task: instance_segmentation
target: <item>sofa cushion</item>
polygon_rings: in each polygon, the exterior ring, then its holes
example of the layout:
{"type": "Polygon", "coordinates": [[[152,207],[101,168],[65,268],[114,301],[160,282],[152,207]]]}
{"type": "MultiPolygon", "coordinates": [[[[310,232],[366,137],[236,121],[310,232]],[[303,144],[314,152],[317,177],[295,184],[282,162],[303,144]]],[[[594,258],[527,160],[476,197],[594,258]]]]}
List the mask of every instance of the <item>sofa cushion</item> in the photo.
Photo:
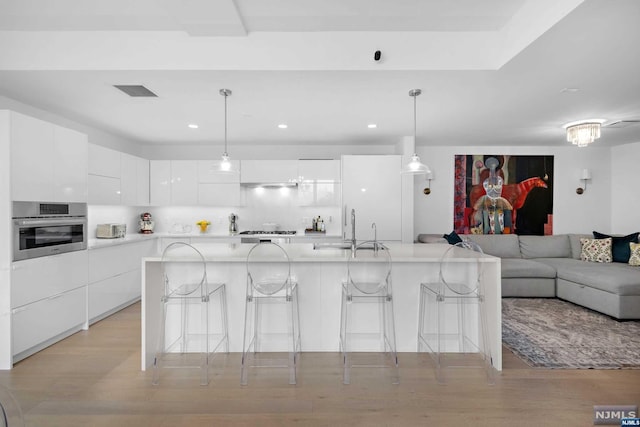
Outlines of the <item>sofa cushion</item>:
{"type": "Polygon", "coordinates": [[[535,236],[523,235],[519,237],[519,244],[521,253],[523,258],[570,258],[572,254],[571,247],[568,236],[566,235],[540,236],[535,236]]]}
{"type": "Polygon", "coordinates": [[[566,258],[542,258],[535,260],[550,265],[556,269],[558,278],[576,283],[580,285],[586,286],[623,296],[628,295],[640,296],[640,274],[637,268],[621,263],[592,263],[566,258]]]}
{"type": "Polygon", "coordinates": [[[598,239],[580,239],[582,245],[582,249],[580,259],[584,261],[602,263],[612,263],[612,238],[598,239]]]}
{"type": "Polygon", "coordinates": [[[629,242],[638,243],[638,232],[630,234],[626,236],[613,236],[593,231],[594,238],[599,239],[612,238],[612,254],[613,262],[617,262],[628,263],[630,255],[630,251],[629,242]]]}
{"type": "Polygon", "coordinates": [[[628,263],[631,266],[640,266],[640,243],[630,243],[630,257],[628,263]]]}
{"type": "Polygon", "coordinates": [[[446,243],[448,242],[444,239],[442,235],[438,234],[419,234],[417,240],[418,242],[423,243],[446,243]]]}
{"type": "Polygon", "coordinates": [[[490,235],[477,235],[471,234],[466,236],[469,240],[473,241],[479,245],[484,253],[501,258],[521,258],[518,240],[518,236],[512,234],[490,235]]]}
{"type": "Polygon", "coordinates": [[[501,274],[502,278],[543,278],[556,279],[556,269],[546,264],[531,260],[516,258],[503,258],[501,261],[501,274]]]}
{"type": "Polygon", "coordinates": [[[569,239],[571,248],[572,259],[580,260],[581,250],[582,248],[580,240],[582,238],[591,238],[591,235],[583,234],[568,234],[569,239]]]}

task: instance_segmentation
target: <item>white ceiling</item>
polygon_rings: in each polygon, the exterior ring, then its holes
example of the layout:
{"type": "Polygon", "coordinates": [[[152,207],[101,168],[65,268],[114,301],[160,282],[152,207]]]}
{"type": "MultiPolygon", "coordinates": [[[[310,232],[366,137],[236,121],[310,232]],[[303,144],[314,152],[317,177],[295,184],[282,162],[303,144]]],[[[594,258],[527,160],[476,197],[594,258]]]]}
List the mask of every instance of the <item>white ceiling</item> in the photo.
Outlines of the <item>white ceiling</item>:
{"type": "MultiPolygon", "coordinates": [[[[640,57],[637,46],[640,39],[640,2],[636,0],[379,0],[193,0],[186,3],[179,0],[56,0],[0,0],[0,94],[144,144],[220,144],[223,138],[224,98],[217,92],[224,87],[234,91],[228,102],[229,142],[235,144],[390,144],[413,132],[413,99],[407,95],[410,89],[421,88],[423,93],[418,99],[418,145],[565,145],[563,123],[584,119],[640,120],[640,57]],[[116,84],[141,84],[157,94],[158,98],[131,98],[112,87],[116,84]],[[375,50],[383,51],[378,63],[373,58],[375,50]],[[288,123],[288,130],[277,129],[279,123],[288,123]],[[198,123],[199,129],[188,129],[188,123],[198,123]],[[377,129],[367,129],[369,122],[378,124],[377,129]]],[[[640,125],[604,129],[597,145],[608,146],[640,141],[640,125]]]]}

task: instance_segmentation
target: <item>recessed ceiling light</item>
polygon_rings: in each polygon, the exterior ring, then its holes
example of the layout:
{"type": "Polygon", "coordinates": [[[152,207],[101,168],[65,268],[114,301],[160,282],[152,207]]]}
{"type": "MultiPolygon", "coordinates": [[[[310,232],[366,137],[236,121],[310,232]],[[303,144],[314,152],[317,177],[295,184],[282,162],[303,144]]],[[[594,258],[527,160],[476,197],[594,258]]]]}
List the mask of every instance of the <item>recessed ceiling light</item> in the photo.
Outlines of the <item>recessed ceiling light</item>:
{"type": "Polygon", "coordinates": [[[283,123],[284,124],[278,124],[278,128],[283,129],[284,129],[288,128],[288,125],[283,123]]]}
{"type": "Polygon", "coordinates": [[[188,127],[192,129],[197,129],[199,126],[197,124],[191,123],[193,124],[188,124],[188,127]]]}
{"type": "Polygon", "coordinates": [[[579,91],[581,89],[577,88],[566,87],[560,90],[561,93],[574,93],[579,91]]]}
{"type": "Polygon", "coordinates": [[[377,124],[373,123],[369,124],[366,126],[370,129],[372,129],[377,128],[377,124]]]}

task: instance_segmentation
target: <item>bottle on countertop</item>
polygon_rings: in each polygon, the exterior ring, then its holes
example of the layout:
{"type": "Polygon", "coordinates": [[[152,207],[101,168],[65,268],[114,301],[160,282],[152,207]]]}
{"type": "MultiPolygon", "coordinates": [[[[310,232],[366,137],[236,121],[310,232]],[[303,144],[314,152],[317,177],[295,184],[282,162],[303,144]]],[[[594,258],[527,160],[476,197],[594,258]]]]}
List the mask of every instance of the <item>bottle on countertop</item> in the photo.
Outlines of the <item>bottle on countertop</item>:
{"type": "Polygon", "coordinates": [[[325,224],[323,219],[322,218],[321,223],[320,230],[318,231],[325,232],[325,224]]]}
{"type": "Polygon", "coordinates": [[[315,217],[312,220],[312,228],[310,228],[314,231],[318,230],[317,229],[317,221],[315,217]]]}

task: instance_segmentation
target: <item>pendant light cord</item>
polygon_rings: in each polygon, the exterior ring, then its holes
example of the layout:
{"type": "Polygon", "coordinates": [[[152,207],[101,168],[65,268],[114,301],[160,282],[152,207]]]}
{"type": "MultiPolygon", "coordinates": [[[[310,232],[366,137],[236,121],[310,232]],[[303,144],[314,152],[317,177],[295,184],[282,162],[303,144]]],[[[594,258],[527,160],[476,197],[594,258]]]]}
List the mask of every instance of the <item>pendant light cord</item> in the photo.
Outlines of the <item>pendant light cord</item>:
{"type": "Polygon", "coordinates": [[[228,96],[225,92],[224,96],[225,104],[224,113],[225,111],[224,118],[224,127],[225,143],[225,147],[224,154],[227,155],[227,98],[228,96]]]}

